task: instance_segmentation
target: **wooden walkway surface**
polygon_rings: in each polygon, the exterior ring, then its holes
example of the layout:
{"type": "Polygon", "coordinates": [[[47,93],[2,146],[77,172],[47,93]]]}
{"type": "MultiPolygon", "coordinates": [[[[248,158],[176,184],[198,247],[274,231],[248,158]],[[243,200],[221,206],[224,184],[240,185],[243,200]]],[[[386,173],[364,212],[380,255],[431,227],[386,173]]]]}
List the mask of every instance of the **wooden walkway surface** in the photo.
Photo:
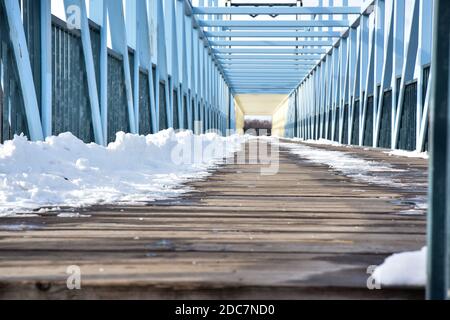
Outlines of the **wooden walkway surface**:
{"type": "Polygon", "coordinates": [[[407,170],[399,174],[400,179],[416,185],[415,189],[372,185],[353,180],[323,165],[313,164],[283,149],[279,150],[280,166],[278,174],[271,176],[260,175],[261,164],[232,164],[221,166],[207,180],[190,183],[192,191],[181,198],[150,204],[144,207],[97,207],[78,211],[83,215],[76,218],[56,218],[56,213],[34,218],[0,218],[0,299],[21,298],[82,299],[90,298],[149,299],[207,298],[228,299],[294,299],[335,298],[366,299],[389,298],[423,298],[423,290],[398,288],[367,290],[367,267],[379,264],[392,253],[420,249],[425,243],[426,215],[405,215],[401,213],[414,207],[410,199],[426,194],[427,164],[425,160],[389,156],[381,151],[325,146],[314,146],[330,150],[342,150],[357,157],[389,163],[394,167],[407,170]],[[66,289],[67,266],[76,265],[81,268],[82,290],[66,289]]]}

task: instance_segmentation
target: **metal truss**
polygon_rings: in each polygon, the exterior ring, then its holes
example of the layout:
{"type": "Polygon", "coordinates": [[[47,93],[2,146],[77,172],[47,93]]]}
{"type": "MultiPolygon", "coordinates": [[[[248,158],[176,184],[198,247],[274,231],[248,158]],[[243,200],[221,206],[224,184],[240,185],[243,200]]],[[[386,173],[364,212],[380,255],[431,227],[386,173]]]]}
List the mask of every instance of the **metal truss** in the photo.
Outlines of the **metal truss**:
{"type": "MultiPolygon", "coordinates": [[[[234,98],[222,67],[200,26],[201,22],[195,17],[190,1],[180,0],[149,0],[143,1],[89,0],[89,16],[85,1],[81,0],[64,0],[66,13],[78,7],[80,24],[78,28],[81,33],[85,72],[87,76],[88,90],[92,125],[96,142],[105,145],[108,140],[108,64],[108,51],[112,50],[122,57],[123,71],[128,119],[128,126],[131,133],[139,133],[139,90],[140,86],[139,74],[143,69],[148,76],[149,98],[153,132],[165,127],[174,127],[175,113],[181,128],[186,123],[188,129],[194,130],[195,121],[202,121],[204,126],[196,130],[219,129],[222,133],[227,128],[234,128],[234,98]],[[100,54],[99,62],[95,60],[89,26],[93,22],[99,26],[101,35],[100,54]],[[164,126],[161,122],[160,112],[162,107],[166,117],[164,126]],[[129,58],[130,49],[134,52],[133,63],[129,58]],[[111,34],[111,48],[108,48],[108,34],[111,34]],[[160,92],[158,83],[163,84],[164,90],[160,92]],[[161,94],[166,105],[161,107],[161,94]]],[[[40,24],[32,27],[40,31],[41,47],[33,49],[33,54],[41,57],[42,66],[40,76],[33,75],[30,59],[30,54],[19,4],[17,0],[2,0],[1,4],[5,9],[11,36],[10,39],[14,52],[26,114],[28,129],[27,135],[33,140],[41,140],[45,137],[52,135],[52,97],[58,96],[59,92],[52,92],[52,47],[51,34],[52,20],[50,0],[40,0],[41,8],[39,15],[40,24]],[[41,87],[40,97],[36,90],[37,84],[41,87]]]]}
{"type": "Polygon", "coordinates": [[[296,89],[292,91],[290,97],[296,101],[288,112],[298,114],[299,118],[289,125],[286,134],[293,137],[293,126],[298,136],[307,139],[330,139],[346,144],[397,149],[405,149],[404,134],[408,134],[406,146],[410,150],[424,151],[427,143],[429,116],[430,81],[429,70],[431,57],[433,2],[426,0],[414,0],[409,8],[412,18],[408,25],[405,21],[405,0],[393,1],[377,0],[368,2],[366,7],[361,10],[361,15],[356,18],[328,52],[304,78],[296,89]],[[411,118],[413,123],[407,123],[407,117],[411,118]]]}
{"type": "Polygon", "coordinates": [[[207,2],[199,0],[199,7],[192,8],[192,13],[198,17],[199,25],[203,30],[216,57],[221,64],[226,78],[234,94],[252,93],[266,93],[289,94],[300,82],[312,68],[333,46],[335,42],[350,25],[349,17],[360,17],[362,8],[348,6],[348,1],[344,1],[343,6],[336,7],[332,5],[328,7],[323,7],[323,1],[319,0],[319,6],[309,7],[300,6],[301,2],[293,1],[282,3],[238,3],[230,1],[226,7],[219,7],[216,0],[207,2]],[[254,19],[257,15],[262,19],[254,19]]]}

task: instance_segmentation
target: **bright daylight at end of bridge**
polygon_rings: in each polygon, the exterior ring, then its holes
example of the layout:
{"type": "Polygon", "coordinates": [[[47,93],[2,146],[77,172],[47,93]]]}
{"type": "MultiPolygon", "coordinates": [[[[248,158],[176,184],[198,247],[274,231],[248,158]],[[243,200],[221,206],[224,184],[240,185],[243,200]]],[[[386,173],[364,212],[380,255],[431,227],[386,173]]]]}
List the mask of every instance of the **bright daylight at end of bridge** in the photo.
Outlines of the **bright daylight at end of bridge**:
{"type": "Polygon", "coordinates": [[[450,94],[450,1],[439,0],[0,0],[0,300],[59,299],[134,299],[175,301],[166,316],[198,316],[213,318],[222,312],[199,302],[204,299],[257,301],[244,311],[236,304],[223,307],[224,315],[263,316],[280,320],[281,305],[255,303],[260,300],[341,299],[359,300],[410,299],[448,300],[450,290],[450,94]],[[196,304],[175,304],[185,300],[199,300],[196,304]]]}

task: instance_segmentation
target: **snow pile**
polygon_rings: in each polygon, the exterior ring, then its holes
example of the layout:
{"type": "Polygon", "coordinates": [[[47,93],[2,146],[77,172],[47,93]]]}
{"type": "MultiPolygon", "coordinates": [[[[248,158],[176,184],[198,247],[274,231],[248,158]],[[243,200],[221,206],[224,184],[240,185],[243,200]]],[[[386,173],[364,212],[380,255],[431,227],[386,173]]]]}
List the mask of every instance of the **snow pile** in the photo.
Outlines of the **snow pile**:
{"type": "Polygon", "coordinates": [[[224,138],[214,134],[208,134],[197,136],[188,131],[177,133],[171,129],[153,135],[143,136],[122,133],[118,133],[115,142],[106,147],[95,144],[86,144],[68,132],[57,137],[50,137],[44,142],[30,142],[24,137],[17,136],[0,147],[0,216],[26,212],[49,206],[77,207],[97,204],[116,203],[137,203],[165,199],[186,192],[186,188],[181,188],[181,184],[192,178],[200,178],[208,175],[207,170],[222,162],[223,158],[239,150],[244,138],[236,135],[224,138]]]}
{"type": "Polygon", "coordinates": [[[393,150],[395,151],[391,151],[387,152],[386,153],[392,156],[396,156],[412,158],[416,158],[429,159],[429,156],[427,152],[420,153],[415,151],[393,150]]]}
{"type": "Polygon", "coordinates": [[[322,145],[333,146],[337,146],[342,147],[343,145],[338,142],[334,141],[332,141],[324,139],[321,139],[317,140],[306,140],[305,142],[309,144],[316,145],[322,145]]]}
{"type": "MultiPolygon", "coordinates": [[[[410,183],[406,182],[402,183],[396,178],[398,174],[404,172],[404,170],[396,169],[386,163],[375,161],[369,161],[353,156],[349,153],[337,151],[331,151],[298,144],[288,143],[280,143],[280,147],[286,148],[291,152],[312,163],[327,165],[332,169],[356,180],[384,186],[393,186],[406,189],[416,188],[418,184],[410,183]]],[[[425,285],[426,281],[426,262],[427,250],[425,246],[421,251],[400,253],[387,258],[383,264],[375,269],[373,277],[377,283],[387,286],[405,286],[420,287],[425,285]]],[[[427,209],[427,198],[420,196],[415,198],[407,199],[415,204],[415,208],[413,209],[401,212],[400,214],[423,214],[423,211],[427,209]]],[[[419,157],[426,158],[427,154],[421,154],[413,152],[397,151],[387,152],[392,155],[398,156],[419,157]]],[[[315,144],[327,144],[327,141],[320,141],[315,144]]]]}
{"type": "Polygon", "coordinates": [[[309,139],[307,140],[300,138],[280,138],[291,142],[301,142],[313,145],[319,145],[338,146],[345,146],[337,142],[328,140],[322,138],[318,140],[313,140],[309,139]]]}
{"type": "Polygon", "coordinates": [[[393,168],[390,165],[374,161],[368,161],[360,158],[354,157],[344,152],[336,151],[332,151],[315,148],[298,144],[284,143],[280,143],[280,147],[286,148],[291,152],[313,163],[328,165],[331,168],[351,178],[361,181],[380,185],[384,185],[401,187],[405,186],[401,183],[397,182],[392,174],[386,175],[381,175],[378,173],[386,173],[403,172],[403,170],[393,168]]]}
{"type": "MultiPolygon", "coordinates": [[[[355,147],[350,145],[342,144],[338,142],[325,139],[322,138],[318,140],[307,140],[299,138],[281,138],[285,140],[292,142],[302,142],[311,145],[319,145],[350,148],[355,147]]],[[[407,151],[403,150],[393,150],[391,151],[387,151],[383,153],[387,154],[391,156],[396,156],[412,158],[419,158],[428,160],[429,156],[428,152],[407,151]]],[[[367,147],[363,149],[368,149],[367,147]]]]}
{"type": "Polygon", "coordinates": [[[379,284],[387,286],[402,286],[423,287],[426,283],[426,263],[427,249],[425,246],[422,250],[414,252],[408,252],[396,254],[388,257],[382,265],[376,268],[373,274],[373,279],[379,284]]]}

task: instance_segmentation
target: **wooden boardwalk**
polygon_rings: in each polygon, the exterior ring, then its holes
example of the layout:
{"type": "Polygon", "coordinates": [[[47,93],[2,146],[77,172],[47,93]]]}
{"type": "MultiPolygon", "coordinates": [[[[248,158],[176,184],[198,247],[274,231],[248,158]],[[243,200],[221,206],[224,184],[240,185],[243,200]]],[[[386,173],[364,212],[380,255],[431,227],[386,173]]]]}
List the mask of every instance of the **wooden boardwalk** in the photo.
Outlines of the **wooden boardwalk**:
{"type": "Polygon", "coordinates": [[[280,166],[278,174],[271,176],[260,175],[261,164],[232,164],[221,166],[207,180],[190,183],[193,191],[180,198],[139,207],[97,207],[79,211],[83,215],[76,218],[56,218],[56,213],[34,218],[0,218],[0,299],[23,298],[80,299],[92,298],[147,299],[206,298],[229,299],[292,299],[333,298],[367,299],[390,298],[423,298],[423,290],[398,288],[367,290],[367,266],[379,264],[392,253],[420,249],[425,243],[426,215],[405,215],[400,213],[413,207],[411,199],[426,194],[427,164],[425,160],[389,156],[381,151],[325,146],[315,146],[331,150],[343,150],[357,157],[389,163],[396,168],[407,169],[398,176],[403,181],[417,185],[415,189],[372,185],[356,181],[331,170],[326,166],[313,164],[283,150],[279,150],[280,166]],[[71,265],[80,266],[82,274],[82,289],[71,291],[66,288],[66,268],[71,265]]]}

